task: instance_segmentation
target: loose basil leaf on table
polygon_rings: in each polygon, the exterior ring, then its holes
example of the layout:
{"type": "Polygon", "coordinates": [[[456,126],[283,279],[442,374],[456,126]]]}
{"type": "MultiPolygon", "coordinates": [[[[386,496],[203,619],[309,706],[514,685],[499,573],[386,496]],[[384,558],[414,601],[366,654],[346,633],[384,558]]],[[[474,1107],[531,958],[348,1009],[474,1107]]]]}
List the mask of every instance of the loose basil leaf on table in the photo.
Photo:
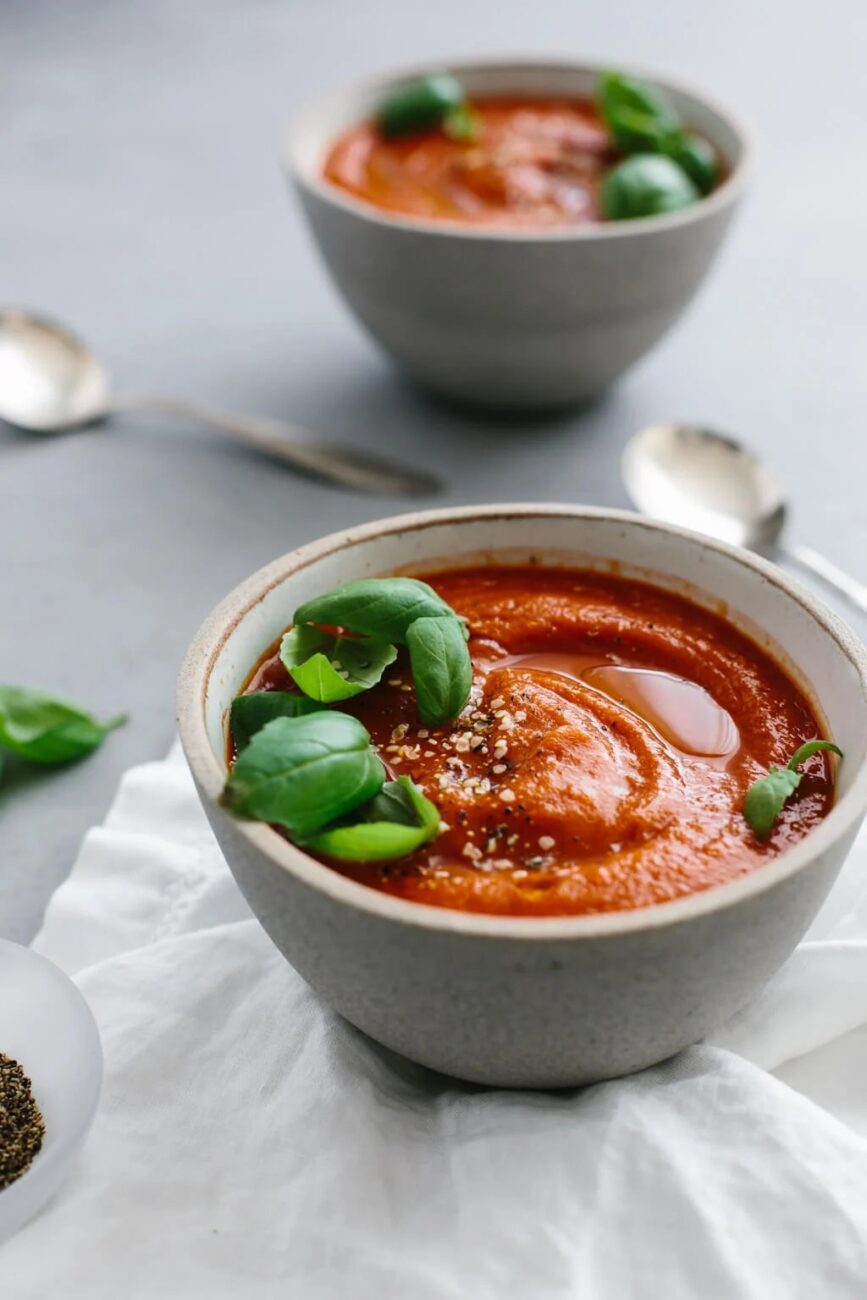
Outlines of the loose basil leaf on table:
{"type": "Polygon", "coordinates": [[[615,144],[624,153],[657,151],[666,136],[680,129],[681,123],[678,114],[661,94],[645,83],[609,70],[600,77],[597,88],[597,101],[602,117],[615,144]]]}
{"type": "Polygon", "coordinates": [[[600,193],[600,205],[604,216],[611,220],[632,219],[663,214],[683,209],[697,202],[701,196],[697,188],[684,170],[669,158],[659,154],[638,154],[624,160],[609,171],[603,182],[600,193]]]}
{"type": "Polygon", "coordinates": [[[840,748],[832,742],[823,740],[813,740],[802,745],[795,753],[784,768],[771,767],[767,775],[754,782],[747,792],[743,807],[745,819],[759,839],[768,839],[775,822],[789,798],[795,793],[802,779],[802,774],[797,769],[804,762],[818,752],[829,751],[842,758],[843,754],[840,748]]]}
{"type": "Polygon", "coordinates": [[[231,706],[230,721],[231,732],[237,752],[243,749],[257,732],[276,717],[296,717],[322,710],[323,704],[306,696],[280,691],[249,692],[235,698],[231,706]]]}
{"type": "Polygon", "coordinates": [[[433,726],[457,716],[466,704],[472,684],[472,665],[462,626],[455,616],[448,618],[421,618],[413,622],[406,633],[418,712],[423,724],[433,726]]]}
{"type": "Polygon", "coordinates": [[[299,688],[313,700],[326,704],[348,699],[376,685],[381,679],[384,669],[398,657],[396,647],[375,637],[340,637],[303,624],[285,634],[281,642],[280,658],[299,688]]]}
{"type": "Polygon", "coordinates": [[[0,745],[29,761],[48,765],[68,763],[87,755],[100,746],[106,735],[126,722],[126,715],[120,715],[103,722],[71,702],[29,688],[0,685],[0,745]]]}
{"type": "Polygon", "coordinates": [[[717,163],[714,151],[709,143],[693,133],[679,131],[666,136],[661,142],[660,151],[678,165],[687,175],[702,195],[708,194],[713,188],[717,179],[717,163]]]}
{"type": "Polygon", "coordinates": [[[257,731],[237,758],[224,788],[222,804],[240,816],[282,825],[294,836],[307,837],[371,799],[385,784],[385,769],[370,745],[368,732],[356,718],[336,711],[322,710],[305,716],[276,718],[257,731]]]}
{"type": "Polygon", "coordinates": [[[379,128],[385,136],[393,137],[421,132],[438,126],[452,112],[464,103],[465,95],[459,83],[450,75],[438,74],[409,83],[393,92],[381,106],[377,120],[379,128]]]}
{"type": "Polygon", "coordinates": [[[354,814],[351,823],[324,829],[304,845],[336,859],[362,861],[380,861],[406,856],[434,837],[439,832],[440,818],[438,809],[409,778],[403,776],[386,784],[372,800],[354,814]]]}
{"type": "Polygon", "coordinates": [[[295,612],[293,621],[296,626],[309,623],[345,629],[354,633],[376,637],[388,643],[405,643],[408,626],[417,619],[431,617],[456,617],[451,609],[428,584],[414,578],[396,577],[395,578],[363,579],[344,584],[301,605],[295,612]]]}

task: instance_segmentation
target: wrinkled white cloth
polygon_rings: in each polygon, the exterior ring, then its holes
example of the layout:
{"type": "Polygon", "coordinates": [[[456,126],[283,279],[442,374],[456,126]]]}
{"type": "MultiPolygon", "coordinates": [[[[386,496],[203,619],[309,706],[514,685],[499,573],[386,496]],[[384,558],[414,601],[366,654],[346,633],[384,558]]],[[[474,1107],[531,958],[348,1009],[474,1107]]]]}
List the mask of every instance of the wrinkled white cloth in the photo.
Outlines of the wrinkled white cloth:
{"type": "Polygon", "coordinates": [[[127,774],[105,826],[89,833],[71,877],[52,900],[37,947],[77,977],[102,1029],[107,1074],[100,1110],[78,1168],[53,1203],[0,1250],[0,1294],[7,1300],[415,1300],[850,1300],[867,1295],[867,841],[862,837],[811,934],[766,992],[715,1039],[639,1076],[564,1094],[518,1093],[464,1086],[412,1065],[370,1042],[326,1009],[277,952],[246,908],[210,833],[179,752],[127,774]]]}

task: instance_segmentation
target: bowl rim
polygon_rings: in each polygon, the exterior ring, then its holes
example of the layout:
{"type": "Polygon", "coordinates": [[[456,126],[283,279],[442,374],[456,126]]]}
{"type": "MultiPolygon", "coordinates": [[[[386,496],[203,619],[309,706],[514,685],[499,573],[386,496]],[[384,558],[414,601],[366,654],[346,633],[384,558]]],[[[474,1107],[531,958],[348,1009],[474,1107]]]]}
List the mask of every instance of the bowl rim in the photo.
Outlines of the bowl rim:
{"type": "MultiPolygon", "coordinates": [[[[682,539],[686,545],[706,548],[750,570],[792,598],[818,623],[852,664],[867,702],[867,647],[836,613],[775,565],[757,555],[682,528],[622,510],[554,503],[512,503],[443,508],[388,517],[342,530],[301,546],[263,567],[231,591],[206,619],[191,643],[179,673],[176,698],[177,718],[183,748],[202,797],[216,804],[226,776],[210,744],[204,713],[212,669],[226,640],[265,596],[295,573],[336,552],[373,538],[445,524],[498,519],[554,518],[605,519],[682,539]]],[[[386,921],[492,939],[570,940],[603,938],[688,922],[738,904],[763,893],[807,868],[858,824],[867,806],[867,755],[847,791],[815,829],[775,859],[732,881],[668,902],[637,909],[574,916],[518,917],[461,911],[400,899],[353,881],[304,853],[264,824],[232,818],[233,829],[256,851],[301,883],[337,902],[386,921]]]]}
{"type": "Polygon", "coordinates": [[[282,163],[298,188],[339,209],[374,226],[457,240],[523,244],[607,241],[672,230],[709,217],[738,201],[753,171],[755,150],[753,133],[737,113],[686,80],[630,62],[587,58],[567,58],[560,54],[537,53],[532,55],[510,54],[441,58],[424,65],[405,65],[348,82],[336,83],[303,101],[284,125],[279,142],[282,163]],[[443,71],[458,77],[475,72],[517,69],[538,70],[540,74],[569,71],[597,73],[610,67],[696,101],[721,120],[738,140],[741,155],[721,185],[690,207],[670,213],[618,222],[599,222],[573,228],[531,229],[488,227],[406,216],[377,209],[302,167],[298,159],[297,143],[307,119],[339,95],[360,99],[393,84],[443,71]]]}

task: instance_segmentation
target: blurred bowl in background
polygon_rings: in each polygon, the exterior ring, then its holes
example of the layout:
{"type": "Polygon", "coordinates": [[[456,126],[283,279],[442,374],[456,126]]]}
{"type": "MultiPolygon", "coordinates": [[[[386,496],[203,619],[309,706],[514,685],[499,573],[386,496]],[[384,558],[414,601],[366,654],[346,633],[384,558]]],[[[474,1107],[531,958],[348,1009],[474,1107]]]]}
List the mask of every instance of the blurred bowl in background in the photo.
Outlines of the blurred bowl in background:
{"type": "MultiPolygon", "coordinates": [[[[726,178],[710,195],[688,208],[662,216],[542,230],[492,228],[399,216],[362,201],[323,178],[323,161],[337,134],[371,115],[393,90],[432,71],[428,68],[361,82],[321,97],[299,112],[284,133],[283,158],[323,258],[340,293],[363,325],[399,366],[416,381],[448,397],[480,406],[510,410],[555,408],[582,403],[602,391],[647,352],[678,319],[695,294],[716,255],[744,189],[750,152],[749,137],[728,111],[661,75],[635,72],[664,91],[687,125],[707,138],[724,159],[726,178]]],[[[528,94],[569,97],[591,96],[602,64],[580,62],[494,61],[442,65],[461,83],[469,95],[528,94]]]]}

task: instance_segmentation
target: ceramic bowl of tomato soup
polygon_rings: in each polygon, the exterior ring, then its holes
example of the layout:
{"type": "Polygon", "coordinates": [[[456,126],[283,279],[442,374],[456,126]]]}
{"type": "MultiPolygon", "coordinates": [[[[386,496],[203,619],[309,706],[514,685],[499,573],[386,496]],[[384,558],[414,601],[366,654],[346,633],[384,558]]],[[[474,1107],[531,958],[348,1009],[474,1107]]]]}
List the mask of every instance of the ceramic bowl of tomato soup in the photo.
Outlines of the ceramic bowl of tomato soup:
{"type": "MultiPolygon", "coordinates": [[[[283,158],[318,248],[337,288],[362,325],[408,375],[432,390],[463,402],[501,409],[555,408],[584,402],[603,390],[650,349],[678,319],[696,292],[718,251],[744,187],[750,150],[746,133],[729,111],[665,76],[636,74],[713,156],[717,173],[708,193],[692,204],[636,219],[608,220],[600,210],[600,183],[622,155],[609,137],[593,100],[603,69],[588,62],[474,62],[417,70],[352,85],[320,98],[299,112],[284,133],[283,158]],[[479,129],[474,139],[453,138],[437,126],[393,139],[382,136],[376,117],[389,97],[434,71],[459,83],[479,129]]],[[[655,159],[650,168],[671,168],[668,159],[655,159]]]]}
{"type": "Polygon", "coordinates": [[[177,699],[181,735],[201,799],[228,862],[255,914],[292,965],[343,1016],[387,1047],[448,1074],[488,1084],[543,1087],[579,1084],[636,1071],[696,1041],[739,1009],[785,960],[817,913],[867,807],[867,654],[836,615],[777,568],[742,551],[624,513],[565,506],[509,505],[407,515],[344,531],[298,549],[261,570],[225,599],[197,634],[180,675],[177,699]],[[335,706],[351,729],[362,723],[388,778],[409,778],[436,808],[432,837],[404,856],[381,861],[338,860],[226,807],[223,792],[240,738],[230,735],[229,709],[240,694],[298,693],[278,650],[298,607],[347,582],[396,574],[419,578],[466,626],[472,674],[465,706],[445,723],[423,725],[420,666],[400,644],[375,684],[335,706]],[[743,813],[747,789],[816,738],[833,738],[845,757],[817,751],[801,765],[801,781],[762,839],[743,813]]]}

